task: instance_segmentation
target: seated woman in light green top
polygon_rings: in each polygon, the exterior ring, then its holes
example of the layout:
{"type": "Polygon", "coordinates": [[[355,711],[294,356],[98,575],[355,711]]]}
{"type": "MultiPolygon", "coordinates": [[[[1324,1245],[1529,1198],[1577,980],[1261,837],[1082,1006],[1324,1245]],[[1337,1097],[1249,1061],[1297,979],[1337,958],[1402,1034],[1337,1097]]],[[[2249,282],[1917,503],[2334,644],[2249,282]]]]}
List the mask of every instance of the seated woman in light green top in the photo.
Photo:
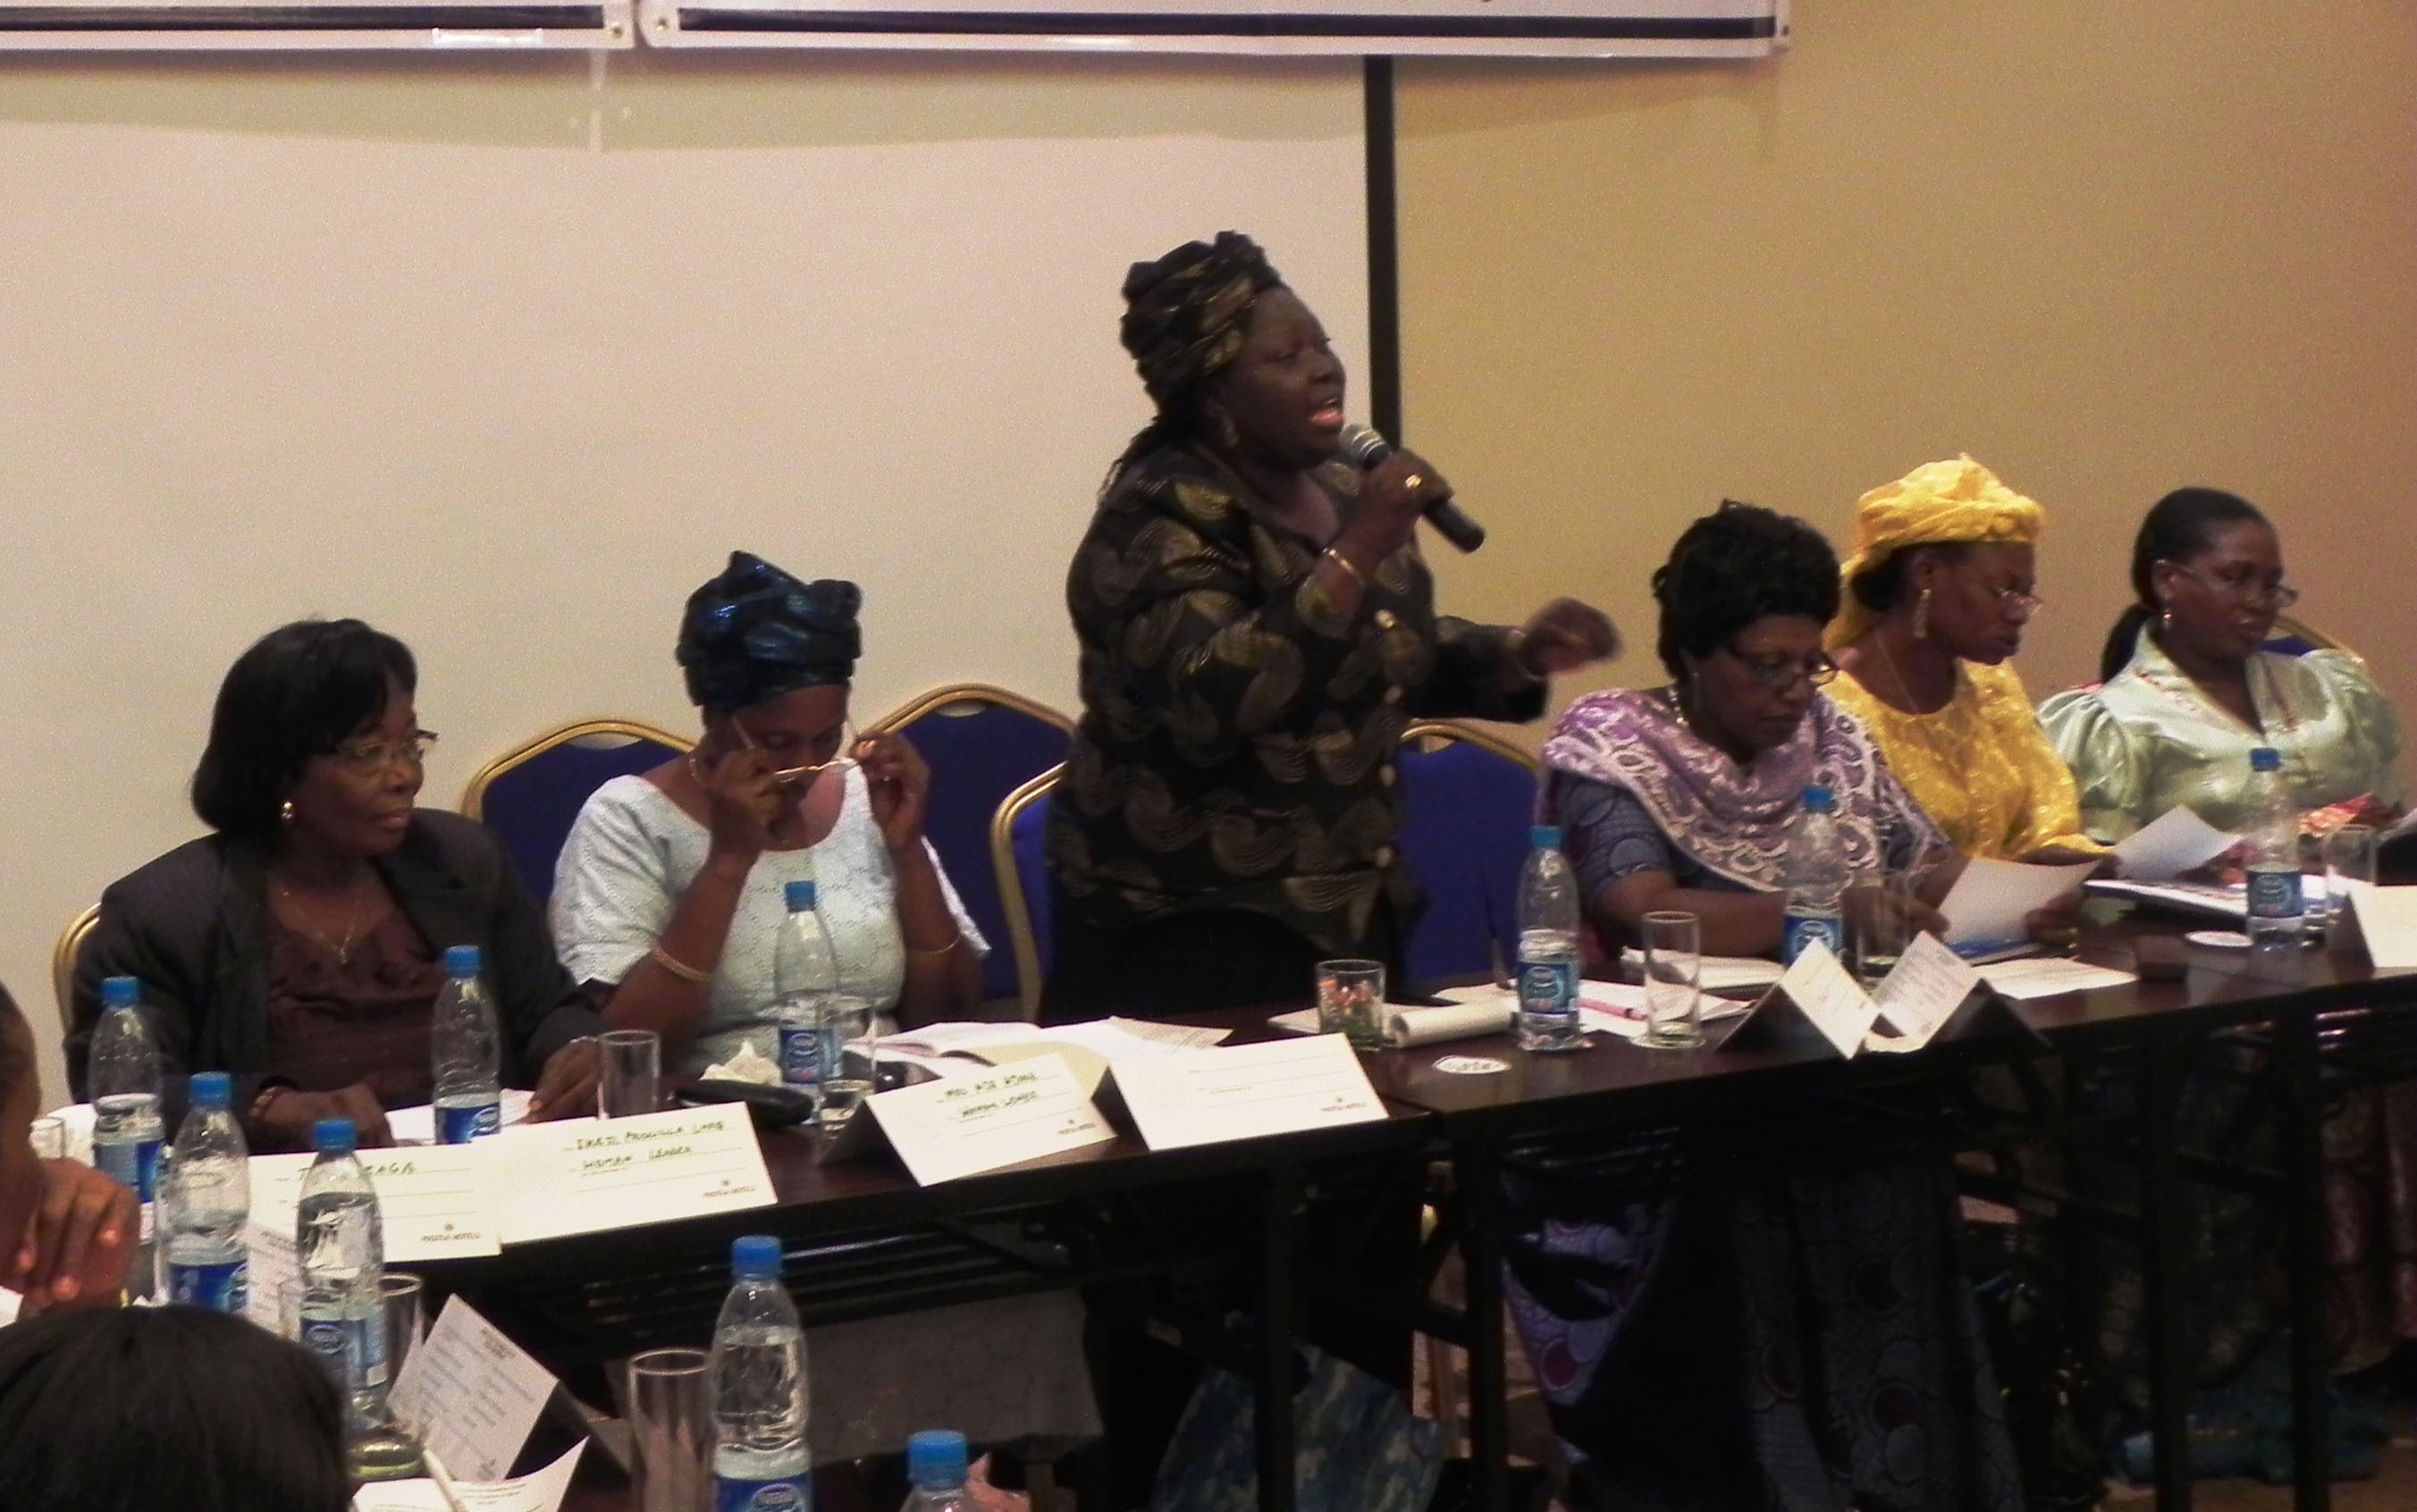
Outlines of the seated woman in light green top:
{"type": "Polygon", "coordinates": [[[2259,746],[2278,749],[2309,833],[2322,833],[2345,822],[2386,820],[2399,811],[2405,796],[2394,768],[2402,746],[2399,720],[2361,660],[2346,651],[2321,650],[2296,657],[2260,649],[2297,593],[2284,585],[2279,540],[2270,522],[2248,502],[2216,490],[2187,488],[2170,493],[2149,511],[2136,542],[2131,577],[2140,598],[2118,621],[2102,658],[2103,684],[2054,695],[2039,711],[2052,744],[2075,771],[2084,830],[2102,841],[2118,841],[2181,804],[2218,828],[2236,829],[2249,821],[2250,751],[2259,746]]]}

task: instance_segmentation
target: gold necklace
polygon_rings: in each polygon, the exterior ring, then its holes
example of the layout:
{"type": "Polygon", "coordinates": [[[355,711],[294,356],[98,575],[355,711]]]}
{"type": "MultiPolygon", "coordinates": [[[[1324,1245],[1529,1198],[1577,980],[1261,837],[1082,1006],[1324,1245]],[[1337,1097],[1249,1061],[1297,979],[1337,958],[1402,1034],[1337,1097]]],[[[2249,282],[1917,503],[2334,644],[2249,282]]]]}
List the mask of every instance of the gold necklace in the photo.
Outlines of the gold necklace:
{"type": "MultiPolygon", "coordinates": [[[[341,966],[348,966],[350,952],[357,943],[365,926],[361,919],[362,901],[357,889],[347,916],[348,927],[341,941],[334,941],[289,916],[284,922],[335,956],[341,966]]],[[[272,884],[279,897],[290,906],[295,902],[295,895],[283,882],[272,879],[272,884]]]]}

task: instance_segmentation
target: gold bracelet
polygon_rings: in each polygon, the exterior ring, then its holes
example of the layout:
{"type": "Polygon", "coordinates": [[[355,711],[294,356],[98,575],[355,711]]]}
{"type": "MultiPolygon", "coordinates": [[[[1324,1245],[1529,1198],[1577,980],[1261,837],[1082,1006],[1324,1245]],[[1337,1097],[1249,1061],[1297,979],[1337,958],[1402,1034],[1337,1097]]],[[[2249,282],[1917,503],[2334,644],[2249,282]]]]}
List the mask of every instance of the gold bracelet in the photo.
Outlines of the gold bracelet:
{"type": "Polygon", "coordinates": [[[1322,551],[1321,557],[1333,562],[1364,589],[1369,585],[1369,580],[1365,573],[1343,555],[1331,545],[1322,551]]]}
{"type": "Polygon", "coordinates": [[[714,974],[710,971],[697,969],[673,958],[659,942],[650,950],[650,959],[662,970],[678,979],[692,984],[706,984],[711,981],[714,974]]]}
{"type": "Polygon", "coordinates": [[[904,947],[910,956],[930,959],[945,957],[955,950],[964,942],[961,930],[943,946],[929,948],[917,947],[905,943],[904,947]]]}

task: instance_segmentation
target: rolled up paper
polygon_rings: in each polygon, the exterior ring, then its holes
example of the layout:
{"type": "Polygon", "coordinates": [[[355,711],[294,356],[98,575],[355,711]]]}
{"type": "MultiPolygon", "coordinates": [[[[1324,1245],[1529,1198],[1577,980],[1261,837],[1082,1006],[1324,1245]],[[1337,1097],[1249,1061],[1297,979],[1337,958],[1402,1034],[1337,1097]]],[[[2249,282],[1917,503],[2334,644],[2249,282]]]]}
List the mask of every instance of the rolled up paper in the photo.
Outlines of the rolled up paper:
{"type": "Polygon", "coordinates": [[[1496,1002],[1429,1006],[1397,1006],[1391,1009],[1386,1021],[1386,1041],[1398,1049],[1507,1032],[1513,1021],[1513,1006],[1506,994],[1496,1002]]]}

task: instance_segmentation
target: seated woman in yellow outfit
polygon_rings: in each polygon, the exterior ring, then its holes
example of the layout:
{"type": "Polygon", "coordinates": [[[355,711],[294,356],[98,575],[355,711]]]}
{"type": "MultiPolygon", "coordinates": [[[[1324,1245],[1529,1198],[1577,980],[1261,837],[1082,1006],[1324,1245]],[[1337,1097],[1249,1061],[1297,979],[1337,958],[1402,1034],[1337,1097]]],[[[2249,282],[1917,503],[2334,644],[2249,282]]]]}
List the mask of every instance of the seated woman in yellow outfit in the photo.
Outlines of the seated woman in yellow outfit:
{"type": "Polygon", "coordinates": [[[1842,570],[1846,592],[1828,638],[1844,676],[1830,688],[1832,698],[1863,722],[1894,774],[1957,850],[1968,855],[2047,863],[2094,859],[2104,849],[2082,832],[2075,779],[2048,741],[2010,660],[2040,599],[2035,596],[2034,552],[2044,510],[1969,457],[1926,464],[1863,495],[1857,507],[1853,553],[1842,570]]]}

